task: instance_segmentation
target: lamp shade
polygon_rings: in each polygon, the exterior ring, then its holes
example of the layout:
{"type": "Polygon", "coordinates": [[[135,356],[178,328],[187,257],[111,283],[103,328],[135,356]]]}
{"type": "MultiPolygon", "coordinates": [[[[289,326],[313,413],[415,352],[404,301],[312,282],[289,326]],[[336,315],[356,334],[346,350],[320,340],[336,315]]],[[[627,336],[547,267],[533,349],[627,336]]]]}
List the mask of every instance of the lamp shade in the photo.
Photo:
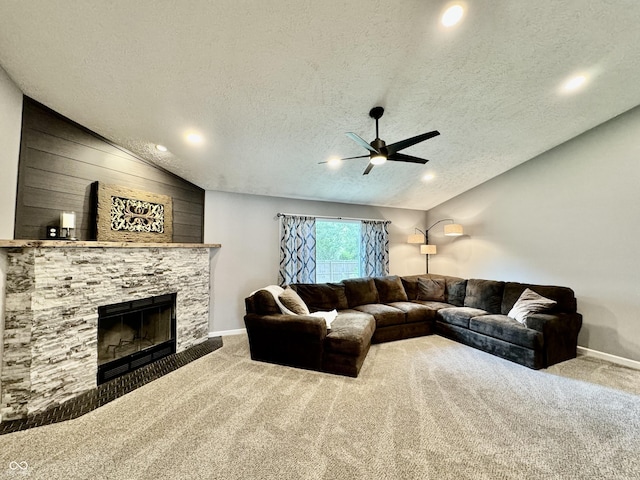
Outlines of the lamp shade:
{"type": "Polygon", "coordinates": [[[420,234],[412,234],[408,236],[408,243],[415,244],[420,244],[424,242],[424,235],[420,234]]]}
{"type": "Polygon", "coordinates": [[[423,244],[420,248],[420,253],[426,255],[436,254],[437,253],[437,249],[436,245],[423,244]]]}
{"type": "Polygon", "coordinates": [[[449,224],[444,226],[444,234],[447,236],[459,236],[463,235],[463,229],[462,225],[458,224],[449,224]]]}

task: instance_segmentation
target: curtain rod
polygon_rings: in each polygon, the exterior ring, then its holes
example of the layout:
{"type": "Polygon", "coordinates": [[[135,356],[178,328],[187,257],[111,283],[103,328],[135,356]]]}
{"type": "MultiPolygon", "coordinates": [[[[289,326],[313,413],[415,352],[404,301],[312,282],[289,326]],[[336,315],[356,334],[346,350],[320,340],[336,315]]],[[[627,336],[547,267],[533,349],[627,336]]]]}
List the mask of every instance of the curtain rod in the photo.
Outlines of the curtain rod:
{"type": "Polygon", "coordinates": [[[339,220],[362,221],[369,221],[385,223],[391,224],[392,222],[390,220],[372,219],[359,218],[345,217],[329,216],[317,215],[299,214],[283,213],[277,213],[277,217],[289,216],[292,217],[312,217],[318,219],[330,219],[339,220]]]}

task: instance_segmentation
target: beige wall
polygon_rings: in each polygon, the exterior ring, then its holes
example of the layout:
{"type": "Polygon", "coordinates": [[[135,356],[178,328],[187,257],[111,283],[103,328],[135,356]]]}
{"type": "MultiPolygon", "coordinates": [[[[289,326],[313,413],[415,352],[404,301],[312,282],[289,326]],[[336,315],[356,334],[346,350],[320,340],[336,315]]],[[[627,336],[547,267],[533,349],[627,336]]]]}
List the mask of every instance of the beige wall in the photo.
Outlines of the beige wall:
{"type": "Polygon", "coordinates": [[[389,230],[390,244],[390,273],[400,275],[424,273],[425,261],[417,246],[406,244],[406,237],[416,227],[423,228],[426,214],[422,211],[288,199],[282,198],[207,191],[205,197],[205,243],[222,243],[222,248],[212,254],[212,296],[213,308],[210,327],[212,332],[230,331],[243,328],[244,298],[253,291],[267,285],[277,283],[279,259],[279,222],[276,216],[277,212],[380,219],[390,220],[389,230]]]}
{"type": "Polygon", "coordinates": [[[22,110],[22,93],[9,77],[0,66],[0,195],[0,239],[14,239],[14,226],[17,180],[18,165],[20,145],[22,110]]]}
{"type": "Polygon", "coordinates": [[[579,337],[579,346],[638,361],[640,357],[640,254],[637,246],[640,240],[640,106],[560,146],[429,211],[429,221],[450,217],[463,224],[468,235],[452,241],[440,231],[429,240],[442,245],[430,262],[431,272],[471,277],[568,286],[575,290],[578,300],[578,309],[584,316],[584,324],[579,337]]]}

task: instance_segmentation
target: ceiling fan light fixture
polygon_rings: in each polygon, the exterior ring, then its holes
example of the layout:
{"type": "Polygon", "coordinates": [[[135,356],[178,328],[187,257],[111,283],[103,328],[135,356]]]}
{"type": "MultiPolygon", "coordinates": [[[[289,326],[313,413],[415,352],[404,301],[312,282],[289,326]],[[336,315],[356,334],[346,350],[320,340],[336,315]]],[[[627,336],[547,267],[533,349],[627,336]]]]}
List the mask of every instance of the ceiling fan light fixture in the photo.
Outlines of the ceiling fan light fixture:
{"type": "Polygon", "coordinates": [[[383,155],[379,154],[375,155],[370,158],[370,163],[374,165],[379,165],[383,164],[387,161],[387,157],[383,155]]]}

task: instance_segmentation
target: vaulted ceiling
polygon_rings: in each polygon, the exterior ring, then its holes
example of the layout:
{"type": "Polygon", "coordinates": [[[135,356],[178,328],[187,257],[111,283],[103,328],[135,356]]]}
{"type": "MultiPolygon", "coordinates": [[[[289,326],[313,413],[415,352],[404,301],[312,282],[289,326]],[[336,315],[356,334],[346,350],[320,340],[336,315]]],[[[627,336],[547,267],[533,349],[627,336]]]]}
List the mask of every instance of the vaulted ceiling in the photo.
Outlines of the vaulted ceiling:
{"type": "Polygon", "coordinates": [[[640,103],[640,28],[640,3],[636,0],[465,0],[462,22],[445,28],[439,19],[450,2],[415,0],[278,0],[261,2],[242,0],[118,0],[112,1],[0,0],[0,64],[24,93],[90,129],[206,189],[426,210],[558,145],[640,103]],[[376,104],[386,108],[380,123],[380,136],[389,143],[435,129],[442,135],[409,148],[402,153],[431,159],[426,165],[389,162],[362,176],[368,159],[344,161],[337,170],[317,163],[331,158],[361,155],[367,152],[343,134],[352,131],[369,141],[375,138],[375,123],[367,114],[376,104]],[[583,74],[586,84],[571,93],[562,90],[565,80],[583,74]],[[184,140],[190,131],[202,135],[202,143],[194,146],[184,140]],[[166,145],[168,152],[157,151],[155,144],[166,145]]]}

